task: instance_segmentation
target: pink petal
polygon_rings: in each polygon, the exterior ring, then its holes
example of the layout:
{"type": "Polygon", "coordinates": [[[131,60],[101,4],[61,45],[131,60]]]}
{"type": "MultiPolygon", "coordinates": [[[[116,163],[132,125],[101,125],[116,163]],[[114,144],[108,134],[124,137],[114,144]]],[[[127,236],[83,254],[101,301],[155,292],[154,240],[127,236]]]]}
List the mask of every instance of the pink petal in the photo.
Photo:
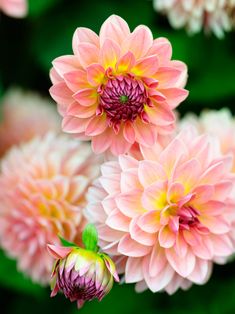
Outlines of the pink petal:
{"type": "Polygon", "coordinates": [[[142,187],[141,186],[138,179],[138,173],[137,175],[138,170],[136,169],[128,169],[130,170],[126,170],[121,173],[121,180],[120,184],[121,188],[121,192],[125,193],[132,192],[134,188],[134,190],[141,190],[142,187]]]}
{"type": "Polygon", "coordinates": [[[150,211],[142,214],[138,219],[137,223],[142,230],[149,233],[156,233],[161,228],[160,219],[160,213],[161,212],[153,210],[155,211],[150,211]]]}
{"type": "Polygon", "coordinates": [[[133,54],[129,51],[121,57],[118,61],[116,65],[116,70],[121,73],[125,72],[129,72],[133,67],[135,64],[135,58],[133,54]]]}
{"type": "Polygon", "coordinates": [[[112,174],[120,174],[120,167],[118,162],[116,161],[108,161],[104,163],[101,166],[101,174],[104,176],[112,174]]]}
{"type": "Polygon", "coordinates": [[[129,232],[132,239],[141,244],[149,246],[153,246],[156,241],[156,235],[152,233],[148,233],[144,231],[139,227],[137,223],[138,217],[131,220],[129,228],[129,232]]]}
{"type": "Polygon", "coordinates": [[[120,175],[118,174],[108,174],[110,175],[106,175],[99,178],[99,182],[100,182],[102,186],[108,194],[112,195],[120,192],[120,175]]]}
{"type": "Polygon", "coordinates": [[[174,232],[172,232],[172,230],[167,226],[163,226],[159,231],[158,238],[160,246],[164,248],[169,248],[173,246],[175,242],[176,238],[176,236],[174,232]]]}
{"type": "Polygon", "coordinates": [[[195,195],[195,199],[193,200],[193,204],[197,204],[196,207],[198,204],[202,204],[205,203],[211,199],[212,199],[213,196],[215,191],[214,190],[214,186],[210,185],[198,185],[197,187],[193,189],[192,193],[196,194],[195,195]]]}
{"type": "Polygon", "coordinates": [[[109,129],[106,129],[106,131],[99,135],[92,138],[92,147],[93,151],[97,154],[100,154],[107,150],[110,146],[112,142],[112,135],[109,129]]]}
{"type": "Polygon", "coordinates": [[[75,70],[77,71],[72,71],[65,74],[64,75],[64,79],[66,83],[66,84],[74,93],[81,89],[91,88],[89,87],[91,87],[89,83],[87,81],[86,72],[83,70],[75,70]]]}
{"type": "Polygon", "coordinates": [[[131,144],[128,142],[127,142],[123,135],[123,132],[119,132],[118,134],[115,134],[113,131],[112,136],[112,142],[110,148],[111,152],[113,155],[118,156],[125,153],[130,150],[131,144]]]}
{"type": "Polygon", "coordinates": [[[69,105],[73,102],[72,98],[72,94],[70,89],[69,89],[63,81],[52,86],[49,91],[51,96],[57,103],[65,105],[69,105]]]}
{"type": "Polygon", "coordinates": [[[100,62],[105,69],[106,69],[110,67],[114,69],[116,66],[116,64],[120,56],[120,49],[118,45],[113,41],[110,39],[106,39],[102,46],[101,50],[100,51],[100,62]]]}
{"type": "Polygon", "coordinates": [[[58,259],[62,259],[66,257],[72,250],[72,248],[70,247],[54,246],[56,245],[47,244],[47,248],[49,253],[53,258],[58,259]]]}
{"type": "Polygon", "coordinates": [[[99,38],[97,34],[91,30],[87,28],[83,27],[80,27],[75,30],[72,41],[72,45],[74,54],[78,55],[79,53],[78,46],[83,42],[92,44],[98,47],[99,49],[99,38]]]}
{"type": "Polygon", "coordinates": [[[141,120],[137,120],[133,125],[136,135],[136,141],[143,145],[147,146],[151,146],[155,143],[156,139],[156,133],[153,127],[149,124],[144,124],[141,120]]]}
{"type": "Polygon", "coordinates": [[[223,216],[208,216],[204,215],[198,217],[199,221],[201,222],[203,226],[207,227],[212,233],[217,234],[222,234],[227,232],[230,231],[230,224],[226,221],[224,220],[223,216]]]}
{"type": "Polygon", "coordinates": [[[162,181],[166,179],[166,175],[164,170],[162,166],[157,162],[155,162],[147,160],[144,160],[139,162],[138,176],[141,184],[142,184],[143,187],[146,187],[157,181],[162,181]]]}
{"type": "Polygon", "coordinates": [[[181,71],[172,67],[168,67],[164,66],[159,68],[157,73],[153,77],[159,81],[159,87],[160,89],[164,89],[168,88],[173,87],[178,80],[181,74],[181,71]]]}
{"type": "Polygon", "coordinates": [[[151,248],[151,246],[147,246],[140,244],[132,239],[131,238],[129,234],[127,234],[121,239],[118,245],[118,252],[121,254],[131,257],[141,257],[146,255],[150,252],[151,248]]]}
{"type": "Polygon", "coordinates": [[[152,45],[153,43],[153,37],[151,32],[149,28],[145,26],[140,25],[128,36],[127,37],[122,44],[122,50],[125,51],[131,51],[137,59],[138,59],[146,55],[146,54],[152,45]]]}
{"type": "Polygon", "coordinates": [[[172,182],[168,188],[167,197],[168,202],[171,203],[177,203],[185,194],[185,190],[184,186],[180,183],[178,182],[174,182],[173,184],[172,182]]]}
{"type": "Polygon", "coordinates": [[[89,122],[89,119],[82,119],[70,116],[66,116],[63,118],[62,127],[63,131],[64,131],[68,133],[82,133],[85,131],[86,127],[89,122]]]}
{"type": "Polygon", "coordinates": [[[143,280],[142,264],[143,262],[142,258],[137,258],[129,257],[127,260],[125,271],[125,282],[128,283],[135,283],[139,281],[143,280]]]}
{"type": "Polygon", "coordinates": [[[187,253],[188,249],[188,245],[185,240],[181,232],[177,232],[179,233],[177,234],[175,243],[174,247],[176,254],[182,258],[184,258],[187,253]]]}
{"type": "Polygon", "coordinates": [[[183,277],[186,277],[190,275],[193,271],[195,267],[196,261],[195,255],[189,249],[186,255],[183,259],[179,256],[178,256],[173,248],[170,249],[167,249],[165,250],[166,254],[166,256],[170,264],[177,273],[183,277]]]}
{"type": "Polygon", "coordinates": [[[138,166],[138,161],[134,158],[131,156],[126,155],[122,155],[117,159],[119,159],[119,163],[122,170],[128,170],[130,168],[137,168],[138,166]]]}
{"type": "Polygon", "coordinates": [[[123,41],[130,33],[129,27],[125,20],[120,17],[116,15],[111,15],[103,24],[101,27],[100,32],[100,41],[102,46],[106,39],[111,39],[115,41],[116,43],[120,45],[123,41]]]}
{"type": "Polygon", "coordinates": [[[87,67],[87,79],[90,84],[95,87],[101,84],[103,80],[105,72],[104,68],[99,64],[93,64],[87,67]]]}
{"type": "Polygon", "coordinates": [[[158,243],[156,243],[152,250],[150,257],[149,264],[149,273],[150,277],[154,277],[162,271],[166,266],[167,262],[164,249],[160,248],[158,243]]]}
{"type": "Polygon", "coordinates": [[[144,210],[141,204],[140,198],[141,192],[142,191],[137,190],[133,190],[133,191],[126,193],[119,194],[115,199],[118,207],[124,214],[125,215],[131,218],[133,218],[144,212],[144,210]]]}
{"type": "Polygon", "coordinates": [[[213,243],[214,253],[217,256],[228,256],[234,253],[234,248],[233,244],[228,235],[222,235],[218,236],[214,235],[211,235],[212,243],[213,243]]]}
{"type": "Polygon", "coordinates": [[[164,95],[165,95],[167,103],[170,107],[171,109],[175,109],[180,103],[186,99],[189,93],[187,90],[178,88],[169,88],[165,89],[159,89],[160,92],[164,95]]]}
{"type": "Polygon", "coordinates": [[[97,101],[97,94],[95,90],[96,89],[88,88],[86,89],[80,90],[76,93],[72,97],[82,105],[85,106],[90,106],[94,105],[97,101]]]}
{"type": "Polygon", "coordinates": [[[156,54],[158,57],[160,64],[164,64],[170,60],[172,56],[172,47],[168,39],[164,38],[158,38],[154,40],[153,43],[152,47],[149,49],[148,54],[148,55],[152,55],[156,54]]]}
{"type": "Polygon", "coordinates": [[[98,63],[99,54],[99,50],[96,45],[92,44],[88,42],[82,42],[84,43],[80,43],[77,48],[78,54],[79,59],[82,66],[83,67],[85,68],[93,63],[98,63]]]}
{"type": "Polygon", "coordinates": [[[114,209],[108,217],[105,222],[110,228],[121,231],[128,232],[129,228],[130,220],[131,219],[121,213],[118,209],[114,209]]]}
{"type": "Polygon", "coordinates": [[[233,185],[231,181],[222,181],[214,185],[215,193],[214,198],[219,200],[223,201],[227,198],[230,193],[232,189],[233,185]]]}
{"type": "Polygon", "coordinates": [[[195,267],[193,271],[187,278],[197,284],[204,284],[208,279],[211,273],[211,262],[206,260],[201,259],[197,259],[197,261],[195,267]]]}
{"type": "Polygon", "coordinates": [[[226,205],[224,202],[222,202],[214,200],[208,200],[210,201],[206,202],[199,206],[197,206],[197,210],[199,210],[202,216],[204,215],[208,216],[212,216],[223,215],[226,205]]]}
{"type": "Polygon", "coordinates": [[[73,102],[67,109],[66,114],[72,116],[74,116],[80,118],[89,118],[94,115],[95,115],[96,110],[97,106],[95,105],[87,107],[81,105],[77,102],[73,102]]]}
{"type": "Polygon", "coordinates": [[[123,134],[126,140],[127,141],[132,144],[135,142],[135,131],[133,127],[131,122],[127,121],[124,126],[123,130],[123,134]]]}
{"type": "Polygon", "coordinates": [[[150,211],[154,210],[158,210],[162,209],[167,205],[166,198],[167,181],[156,181],[145,189],[142,195],[142,203],[144,208],[150,211]]]}
{"type": "Polygon", "coordinates": [[[86,136],[95,136],[100,134],[104,132],[107,127],[107,123],[106,118],[103,114],[102,116],[95,116],[92,118],[90,120],[86,128],[85,133],[86,136]]]}
{"type": "Polygon", "coordinates": [[[172,124],[175,122],[175,118],[174,114],[167,105],[157,103],[153,108],[147,107],[145,109],[149,117],[151,123],[162,126],[172,124]]]}
{"type": "Polygon", "coordinates": [[[133,68],[132,68],[131,72],[138,76],[149,76],[153,75],[157,72],[158,68],[158,60],[156,56],[154,55],[152,55],[139,60],[133,68]]]}
{"type": "Polygon", "coordinates": [[[64,55],[53,60],[52,64],[59,75],[63,76],[65,73],[77,70],[81,68],[81,65],[79,60],[78,57],[77,57],[73,55],[64,55]]]}

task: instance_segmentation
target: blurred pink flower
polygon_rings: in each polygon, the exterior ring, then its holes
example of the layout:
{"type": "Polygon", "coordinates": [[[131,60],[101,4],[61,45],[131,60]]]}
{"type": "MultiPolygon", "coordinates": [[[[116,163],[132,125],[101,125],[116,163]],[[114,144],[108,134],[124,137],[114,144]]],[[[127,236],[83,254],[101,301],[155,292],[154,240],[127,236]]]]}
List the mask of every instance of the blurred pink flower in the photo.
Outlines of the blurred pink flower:
{"type": "Polygon", "coordinates": [[[10,147],[27,141],[38,135],[43,135],[50,131],[59,133],[61,128],[60,126],[61,120],[52,103],[46,99],[42,98],[37,93],[26,92],[16,89],[11,89],[5,96],[2,101],[2,120],[0,124],[0,156],[2,156],[10,147]]]}
{"type": "Polygon", "coordinates": [[[63,131],[74,134],[81,139],[91,139],[93,149],[97,154],[109,150],[115,155],[126,153],[135,142],[151,147],[157,140],[158,134],[169,134],[174,128],[175,117],[172,110],[187,97],[188,92],[183,89],[187,78],[187,69],[184,63],[171,60],[172,52],[171,44],[164,38],[153,39],[152,33],[148,27],[140,25],[131,33],[127,24],[121,17],[112,15],[102,25],[99,36],[89,29],[85,28],[78,28],[75,32],[73,38],[73,49],[74,55],[63,56],[54,60],[51,75],[53,85],[50,90],[51,95],[58,104],[58,109],[63,118],[63,131]]]}
{"type": "Polygon", "coordinates": [[[230,15],[230,11],[235,8],[235,0],[166,0],[154,0],[154,6],[157,11],[165,13],[168,16],[170,24],[175,28],[180,28],[185,26],[190,33],[196,33],[203,29],[207,32],[211,31],[218,37],[223,37],[225,31],[230,31],[232,27],[232,23],[230,15]]]}
{"type": "Polygon", "coordinates": [[[163,149],[160,145],[152,149],[142,150],[143,160],[139,160],[127,155],[119,156],[118,160],[104,163],[101,167],[102,175],[88,192],[87,216],[95,223],[99,234],[101,248],[108,254],[113,255],[120,272],[125,273],[125,283],[137,283],[136,290],[141,291],[148,288],[154,292],[164,290],[171,294],[179,288],[187,289],[192,283],[203,284],[210,278],[213,262],[224,263],[230,255],[234,252],[232,223],[235,210],[235,201],[230,197],[234,179],[231,174],[232,158],[228,156],[221,156],[214,151],[213,143],[205,136],[198,136],[195,129],[185,129],[163,149]]]}
{"type": "Polygon", "coordinates": [[[27,0],[0,0],[0,11],[2,11],[7,15],[17,18],[21,18],[26,16],[28,9],[27,0]]]}
{"type": "Polygon", "coordinates": [[[56,260],[55,266],[52,275],[54,277],[52,280],[52,291],[51,296],[54,297],[60,290],[64,294],[66,298],[69,298],[71,302],[76,301],[78,308],[82,307],[85,301],[90,301],[96,298],[100,301],[109,293],[112,288],[114,280],[119,282],[119,278],[116,271],[115,265],[109,256],[103,253],[95,252],[78,247],[65,247],[50,245],[48,245],[48,251],[56,260]]]}
{"type": "Polygon", "coordinates": [[[43,137],[35,139],[18,147],[14,146],[5,156],[2,161],[0,180],[1,189],[0,194],[0,243],[8,255],[17,259],[19,269],[25,272],[35,281],[43,283],[49,283],[53,260],[48,254],[46,247],[47,243],[59,245],[58,234],[70,241],[79,244],[82,229],[86,221],[83,215],[83,209],[86,204],[85,195],[92,180],[99,174],[99,160],[92,152],[88,144],[69,139],[64,136],[57,136],[50,134],[43,137]]]}

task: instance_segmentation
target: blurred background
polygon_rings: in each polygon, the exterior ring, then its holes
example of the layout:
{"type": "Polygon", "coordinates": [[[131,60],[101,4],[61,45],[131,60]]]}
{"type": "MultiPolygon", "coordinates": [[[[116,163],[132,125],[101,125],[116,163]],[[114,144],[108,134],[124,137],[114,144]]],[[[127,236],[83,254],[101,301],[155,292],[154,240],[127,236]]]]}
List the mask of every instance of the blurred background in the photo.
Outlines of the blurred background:
{"type": "MultiPolygon", "coordinates": [[[[189,111],[198,113],[205,108],[218,109],[222,107],[229,107],[235,114],[235,33],[227,33],[222,41],[213,36],[206,36],[202,33],[189,37],[184,30],[176,31],[170,27],[166,18],[156,13],[151,0],[103,0],[95,1],[63,0],[29,0],[29,13],[26,19],[14,19],[1,14],[0,19],[0,49],[1,53],[0,64],[0,92],[1,98],[10,87],[15,86],[39,92],[49,98],[48,90],[50,86],[50,82],[48,73],[53,59],[64,54],[72,54],[71,41],[73,33],[78,26],[88,27],[98,32],[101,25],[108,16],[114,13],[123,17],[132,29],[141,23],[150,27],[155,37],[165,36],[171,41],[173,48],[173,59],[183,60],[188,66],[189,74],[187,88],[190,92],[188,99],[179,106],[179,111],[182,115],[189,111]]],[[[95,301],[87,304],[84,308],[80,310],[83,314],[96,312],[109,313],[134,313],[142,311],[146,314],[159,313],[190,314],[229,314],[235,313],[235,261],[223,266],[216,266],[209,282],[203,286],[194,286],[188,291],[179,291],[172,296],[162,293],[153,294],[149,291],[139,295],[135,294],[133,285],[115,286],[111,293],[99,304],[95,301]]],[[[0,259],[0,308],[2,314],[35,313],[42,313],[46,314],[51,312],[72,314],[77,312],[76,304],[72,304],[62,296],[50,299],[50,289],[41,287],[33,283],[17,271],[15,262],[8,259],[1,252],[0,259]]]]}

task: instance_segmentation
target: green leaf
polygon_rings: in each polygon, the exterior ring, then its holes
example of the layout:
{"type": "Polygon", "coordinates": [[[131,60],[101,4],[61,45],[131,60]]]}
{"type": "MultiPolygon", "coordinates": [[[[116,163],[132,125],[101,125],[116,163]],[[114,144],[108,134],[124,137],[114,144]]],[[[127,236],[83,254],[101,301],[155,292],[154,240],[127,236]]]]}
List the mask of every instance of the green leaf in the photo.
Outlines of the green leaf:
{"type": "Polygon", "coordinates": [[[59,238],[62,245],[62,246],[67,247],[78,247],[75,243],[67,241],[67,240],[62,237],[63,236],[58,235],[59,238]]]}
{"type": "Polygon", "coordinates": [[[84,245],[87,250],[89,250],[97,252],[98,248],[97,246],[98,240],[98,234],[96,228],[93,224],[87,224],[83,232],[82,236],[82,240],[84,245]]]}

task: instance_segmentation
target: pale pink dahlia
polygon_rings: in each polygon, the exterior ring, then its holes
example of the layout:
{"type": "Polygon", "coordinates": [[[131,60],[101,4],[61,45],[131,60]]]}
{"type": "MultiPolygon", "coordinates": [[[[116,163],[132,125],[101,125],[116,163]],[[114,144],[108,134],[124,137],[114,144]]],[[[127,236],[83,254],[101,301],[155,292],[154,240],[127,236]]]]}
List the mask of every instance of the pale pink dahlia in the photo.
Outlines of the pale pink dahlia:
{"type": "Polygon", "coordinates": [[[17,18],[21,18],[26,16],[28,9],[27,0],[0,0],[0,11],[2,11],[7,15],[17,18]]]}
{"type": "Polygon", "coordinates": [[[225,31],[230,31],[232,27],[232,22],[230,14],[231,10],[235,8],[235,0],[154,0],[154,6],[156,10],[165,14],[168,16],[170,24],[175,28],[180,28],[185,26],[190,33],[196,33],[203,29],[207,32],[212,32],[218,37],[223,37],[225,31]]]}
{"type": "Polygon", "coordinates": [[[59,111],[63,117],[63,131],[74,134],[81,139],[91,139],[93,149],[97,154],[109,150],[115,155],[126,153],[135,142],[151,147],[157,140],[158,134],[167,134],[173,130],[175,118],[172,110],[187,97],[188,92],[183,89],[187,76],[187,70],[184,63],[171,60],[172,51],[170,43],[164,38],[153,39],[152,33],[148,27],[140,25],[131,33],[127,24],[121,17],[113,15],[102,24],[99,36],[89,29],[85,28],[78,28],[75,32],[73,38],[73,55],[59,57],[53,61],[53,67],[51,74],[53,85],[50,90],[51,95],[58,104],[59,111]]]}
{"type": "Polygon", "coordinates": [[[56,111],[52,103],[46,99],[42,98],[38,94],[30,92],[24,92],[18,89],[10,89],[4,97],[1,103],[2,110],[0,126],[0,156],[2,156],[10,147],[27,141],[38,135],[43,135],[50,131],[60,133],[60,117],[56,111]]]}
{"type": "Polygon", "coordinates": [[[234,200],[230,199],[230,193],[233,186],[231,171],[232,161],[230,156],[222,157],[214,152],[214,147],[206,136],[197,136],[194,130],[189,129],[182,132],[164,148],[148,150],[148,154],[143,153],[143,160],[139,160],[127,155],[120,156],[118,160],[104,163],[101,168],[102,175],[94,186],[89,188],[87,214],[96,224],[99,235],[101,248],[108,254],[112,254],[120,265],[119,272],[124,272],[126,283],[137,283],[136,288],[138,292],[148,288],[154,292],[162,290],[173,293],[180,287],[184,289],[188,287],[193,283],[202,284],[206,282],[210,276],[213,262],[225,262],[227,257],[235,252],[232,240],[231,216],[235,209],[234,200]]]}
{"type": "Polygon", "coordinates": [[[43,137],[35,139],[18,147],[14,147],[7,153],[2,161],[0,180],[0,242],[7,254],[17,259],[19,269],[28,274],[33,280],[43,283],[49,283],[53,259],[48,255],[46,243],[59,244],[58,234],[68,240],[79,244],[81,232],[86,221],[83,215],[83,209],[86,204],[85,195],[92,180],[99,174],[99,161],[92,152],[88,144],[69,139],[65,137],[49,134],[43,137]]]}

